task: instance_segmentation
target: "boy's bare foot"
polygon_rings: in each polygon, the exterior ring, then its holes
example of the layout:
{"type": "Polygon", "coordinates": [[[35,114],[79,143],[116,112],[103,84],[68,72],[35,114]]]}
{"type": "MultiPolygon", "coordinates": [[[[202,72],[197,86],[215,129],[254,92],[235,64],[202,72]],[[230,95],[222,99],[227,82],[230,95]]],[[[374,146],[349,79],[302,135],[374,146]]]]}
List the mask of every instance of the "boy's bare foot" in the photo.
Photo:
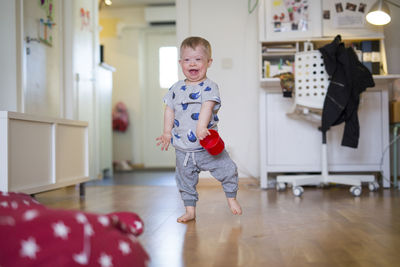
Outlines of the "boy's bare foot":
{"type": "Polygon", "coordinates": [[[186,212],[185,214],[178,218],[177,217],[177,222],[182,223],[184,223],[195,219],[195,207],[191,206],[186,206],[186,212]]]}
{"type": "Polygon", "coordinates": [[[236,215],[240,215],[242,214],[242,210],[240,205],[236,199],[237,198],[227,198],[229,207],[230,207],[232,214],[236,215]]]}

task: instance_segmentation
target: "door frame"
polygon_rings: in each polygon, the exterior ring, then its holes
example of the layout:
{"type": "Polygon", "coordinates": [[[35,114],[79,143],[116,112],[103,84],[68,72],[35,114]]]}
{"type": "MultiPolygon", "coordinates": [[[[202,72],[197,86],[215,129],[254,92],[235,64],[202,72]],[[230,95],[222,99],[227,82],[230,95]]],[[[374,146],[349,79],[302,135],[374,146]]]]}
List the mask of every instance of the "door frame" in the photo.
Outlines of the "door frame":
{"type": "MultiPolygon", "coordinates": [[[[177,29],[176,25],[161,25],[159,26],[154,26],[143,28],[140,33],[139,48],[139,62],[140,66],[139,68],[140,90],[140,100],[142,104],[140,110],[141,114],[145,114],[147,106],[147,93],[146,89],[148,85],[147,84],[146,74],[147,64],[147,60],[145,55],[147,54],[146,42],[146,38],[148,34],[161,33],[159,34],[168,33],[172,33],[177,34],[176,28],[177,29]]],[[[145,147],[146,126],[145,128],[146,120],[146,115],[141,116],[141,130],[140,143],[142,144],[140,148],[141,162],[145,163],[145,153],[146,145],[145,147]]],[[[169,149],[173,149],[171,146],[169,149]]],[[[155,139],[154,144],[155,146],[155,139]]]]}

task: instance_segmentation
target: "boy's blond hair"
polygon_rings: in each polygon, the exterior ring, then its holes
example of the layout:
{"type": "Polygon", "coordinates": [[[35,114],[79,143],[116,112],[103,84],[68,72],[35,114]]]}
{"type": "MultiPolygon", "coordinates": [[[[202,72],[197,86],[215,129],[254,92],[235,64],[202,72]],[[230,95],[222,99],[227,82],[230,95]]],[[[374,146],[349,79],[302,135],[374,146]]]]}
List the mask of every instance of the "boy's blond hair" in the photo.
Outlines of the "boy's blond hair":
{"type": "Polygon", "coordinates": [[[210,43],[205,39],[201,37],[192,36],[194,37],[189,37],[182,41],[180,48],[180,52],[182,53],[182,49],[188,47],[194,49],[199,46],[201,46],[205,49],[204,50],[210,60],[212,54],[211,47],[210,43]]]}

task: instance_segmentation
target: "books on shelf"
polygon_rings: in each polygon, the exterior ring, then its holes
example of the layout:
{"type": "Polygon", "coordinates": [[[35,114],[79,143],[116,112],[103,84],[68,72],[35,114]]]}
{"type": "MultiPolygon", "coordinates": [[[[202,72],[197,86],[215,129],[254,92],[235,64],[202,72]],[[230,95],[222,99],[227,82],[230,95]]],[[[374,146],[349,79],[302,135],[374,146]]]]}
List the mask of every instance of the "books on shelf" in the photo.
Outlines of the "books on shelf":
{"type": "Polygon", "coordinates": [[[262,51],[264,53],[294,53],[297,51],[295,46],[291,44],[284,44],[282,45],[275,45],[263,46],[262,51]]]}

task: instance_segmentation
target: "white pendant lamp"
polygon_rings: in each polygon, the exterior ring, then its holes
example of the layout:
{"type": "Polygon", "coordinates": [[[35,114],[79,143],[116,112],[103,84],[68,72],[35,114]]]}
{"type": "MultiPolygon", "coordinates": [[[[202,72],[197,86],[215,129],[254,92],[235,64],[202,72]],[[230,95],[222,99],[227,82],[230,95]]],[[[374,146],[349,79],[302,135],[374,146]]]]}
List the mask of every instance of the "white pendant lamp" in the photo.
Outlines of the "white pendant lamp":
{"type": "Polygon", "coordinates": [[[388,24],[391,20],[389,7],[388,6],[385,2],[384,0],[378,0],[371,8],[367,15],[366,14],[366,19],[370,24],[377,25],[384,25],[388,24]]]}
{"type": "Polygon", "coordinates": [[[367,15],[366,16],[366,20],[370,23],[374,25],[384,25],[388,24],[391,20],[390,12],[389,7],[387,4],[388,3],[399,8],[400,8],[400,5],[394,2],[387,0],[378,0],[371,8],[367,15]]]}

